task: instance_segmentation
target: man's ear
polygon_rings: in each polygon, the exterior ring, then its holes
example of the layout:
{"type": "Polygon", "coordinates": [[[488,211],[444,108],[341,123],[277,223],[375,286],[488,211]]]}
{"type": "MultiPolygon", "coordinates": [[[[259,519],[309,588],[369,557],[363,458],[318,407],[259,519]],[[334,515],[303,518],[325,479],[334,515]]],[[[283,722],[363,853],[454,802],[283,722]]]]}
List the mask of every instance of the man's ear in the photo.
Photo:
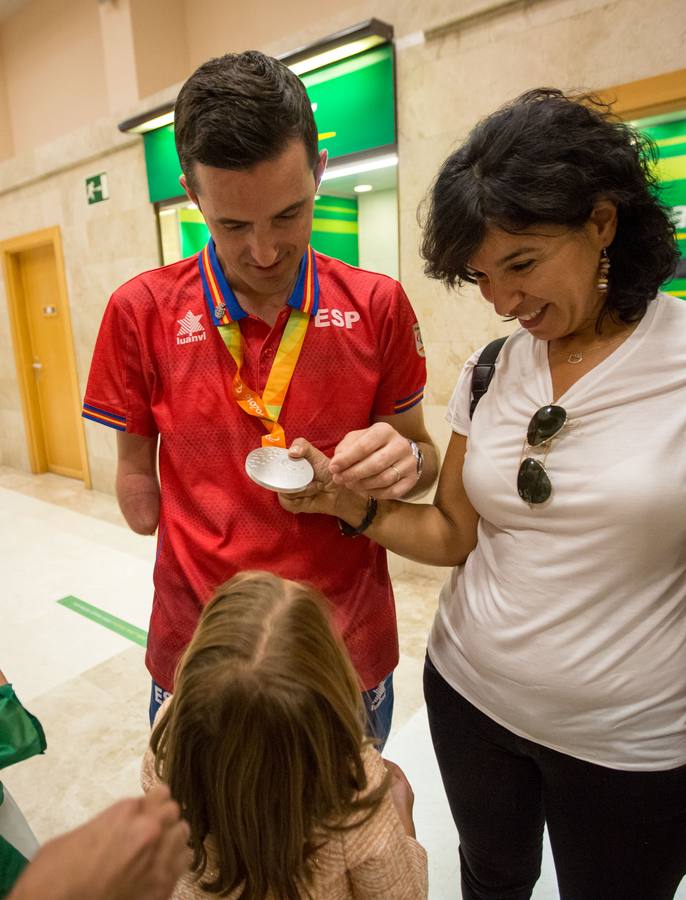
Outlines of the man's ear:
{"type": "Polygon", "coordinates": [[[179,182],[182,188],[188,197],[191,201],[193,203],[200,208],[199,200],[197,195],[193,189],[189,185],[185,174],[182,173],[179,178],[179,182]]]}
{"type": "Polygon", "coordinates": [[[328,159],[328,151],[324,148],[320,153],[314,170],[315,184],[315,189],[318,190],[324,173],[325,171],[328,159]]]}

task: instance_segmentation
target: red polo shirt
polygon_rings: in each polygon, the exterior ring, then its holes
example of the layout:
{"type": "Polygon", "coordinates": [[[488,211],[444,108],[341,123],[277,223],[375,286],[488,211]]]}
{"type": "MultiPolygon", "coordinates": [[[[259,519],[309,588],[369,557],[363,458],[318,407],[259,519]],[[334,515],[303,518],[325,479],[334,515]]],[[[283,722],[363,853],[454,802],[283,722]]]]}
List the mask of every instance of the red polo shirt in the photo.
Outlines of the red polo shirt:
{"type": "MultiPolygon", "coordinates": [[[[95,347],[84,403],[84,417],[130,433],[160,438],[161,505],[153,601],[146,661],[154,680],[171,691],[175,664],[193,634],[200,611],[218,585],[242,569],[266,569],[284,577],[311,582],[326,595],[365,690],[377,685],[398,663],[398,648],[394,601],[383,548],[362,536],[353,540],[341,536],[334,517],[304,514],[295,516],[281,508],[276,495],[255,485],[244,472],[244,459],[261,441],[264,425],[238,408],[231,391],[235,365],[222,340],[213,308],[205,294],[196,256],[138,276],[117,289],[107,306],[95,347]]],[[[426,365],[415,316],[401,286],[391,278],[355,268],[315,253],[318,302],[314,304],[303,346],[280,416],[288,444],[301,435],[329,456],[347,432],[368,427],[376,417],[404,411],[422,400],[426,365]]],[[[273,327],[238,308],[244,347],[243,381],[262,392],[290,310],[285,305],[273,327]]]]}

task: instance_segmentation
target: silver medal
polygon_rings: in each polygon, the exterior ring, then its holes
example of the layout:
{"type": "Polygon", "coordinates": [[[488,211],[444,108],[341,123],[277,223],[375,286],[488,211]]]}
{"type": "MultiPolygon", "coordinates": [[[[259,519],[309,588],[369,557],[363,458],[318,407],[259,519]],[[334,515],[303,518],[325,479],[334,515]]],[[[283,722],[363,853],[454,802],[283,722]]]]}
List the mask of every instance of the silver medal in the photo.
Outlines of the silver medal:
{"type": "Polygon", "coordinates": [[[287,449],[279,447],[260,447],[250,452],[245,461],[245,469],[250,479],[265,489],[286,494],[299,492],[308,486],[314,478],[314,472],[310,463],[304,459],[293,459],[289,458],[287,449]]]}

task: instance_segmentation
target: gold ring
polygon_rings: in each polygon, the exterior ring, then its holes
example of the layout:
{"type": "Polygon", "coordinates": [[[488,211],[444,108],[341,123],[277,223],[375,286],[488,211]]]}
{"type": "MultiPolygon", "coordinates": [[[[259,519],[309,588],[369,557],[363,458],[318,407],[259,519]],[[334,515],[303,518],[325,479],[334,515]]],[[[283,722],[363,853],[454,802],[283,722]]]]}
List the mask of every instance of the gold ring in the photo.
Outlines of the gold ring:
{"type": "Polygon", "coordinates": [[[391,464],[390,467],[391,468],[395,471],[396,475],[395,481],[393,482],[394,484],[398,482],[401,478],[401,474],[399,470],[395,464],[391,464]]]}

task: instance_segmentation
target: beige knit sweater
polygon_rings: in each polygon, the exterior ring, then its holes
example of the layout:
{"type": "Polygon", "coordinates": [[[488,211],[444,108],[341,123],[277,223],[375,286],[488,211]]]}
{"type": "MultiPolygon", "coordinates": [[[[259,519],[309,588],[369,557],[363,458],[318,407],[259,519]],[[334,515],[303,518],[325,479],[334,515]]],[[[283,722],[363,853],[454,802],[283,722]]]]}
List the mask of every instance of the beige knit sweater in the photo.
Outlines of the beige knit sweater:
{"type": "MultiPolygon", "coordinates": [[[[317,863],[309,894],[315,900],[426,900],[428,893],[427,859],[425,850],[417,841],[406,834],[388,791],[375,814],[357,828],[342,832],[333,832],[330,839],[317,853],[317,863]]],[[[172,896],[172,900],[210,900],[218,895],[205,893],[189,873],[180,880],[172,896]]],[[[377,751],[370,747],[365,750],[363,757],[370,790],[379,784],[384,776],[385,770],[383,762],[377,751]]],[[[141,777],[143,789],[147,792],[158,780],[154,770],[153,753],[148,749],[143,760],[141,777]]],[[[210,844],[208,848],[209,863],[207,875],[213,877],[216,871],[210,844]]],[[[240,895],[240,888],[229,895],[228,900],[236,900],[240,895]]]]}

